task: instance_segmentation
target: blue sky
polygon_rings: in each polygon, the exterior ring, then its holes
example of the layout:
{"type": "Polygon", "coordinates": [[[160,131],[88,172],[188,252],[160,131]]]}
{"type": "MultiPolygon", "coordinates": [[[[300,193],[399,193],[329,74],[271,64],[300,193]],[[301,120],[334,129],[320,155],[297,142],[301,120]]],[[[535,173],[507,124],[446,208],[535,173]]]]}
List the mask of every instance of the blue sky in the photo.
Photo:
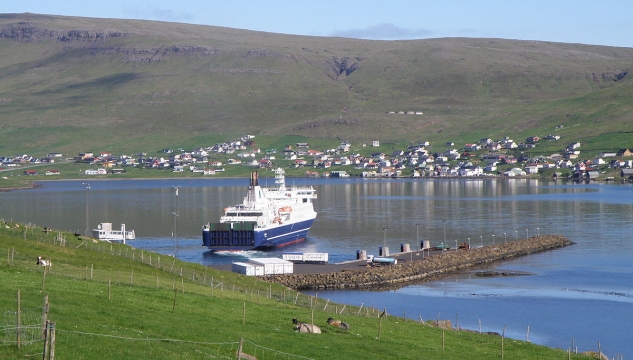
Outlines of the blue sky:
{"type": "Polygon", "coordinates": [[[40,0],[11,1],[3,0],[0,6],[0,13],[33,13],[88,17],[155,20],[209,25],[278,33],[317,36],[336,36],[382,40],[451,37],[498,38],[590,44],[625,47],[633,47],[633,0],[499,0],[390,0],[386,1],[368,0],[350,0],[344,1],[324,0],[314,1],[292,0],[170,0],[137,1],[132,0],[84,1],[62,1],[40,0]]]}

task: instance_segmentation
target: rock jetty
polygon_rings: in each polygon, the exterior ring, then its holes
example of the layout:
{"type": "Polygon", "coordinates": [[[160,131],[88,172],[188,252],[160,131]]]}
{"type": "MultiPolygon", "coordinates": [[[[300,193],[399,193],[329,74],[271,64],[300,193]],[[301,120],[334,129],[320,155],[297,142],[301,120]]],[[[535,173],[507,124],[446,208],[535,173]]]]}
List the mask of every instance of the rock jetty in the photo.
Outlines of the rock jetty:
{"type": "Polygon", "coordinates": [[[266,277],[266,281],[277,283],[296,290],[367,288],[377,287],[409,282],[429,280],[437,277],[469,268],[567,246],[574,243],[562,236],[546,235],[516,241],[470,249],[451,250],[419,260],[378,267],[361,267],[357,270],[347,270],[327,273],[271,275],[266,277]]]}

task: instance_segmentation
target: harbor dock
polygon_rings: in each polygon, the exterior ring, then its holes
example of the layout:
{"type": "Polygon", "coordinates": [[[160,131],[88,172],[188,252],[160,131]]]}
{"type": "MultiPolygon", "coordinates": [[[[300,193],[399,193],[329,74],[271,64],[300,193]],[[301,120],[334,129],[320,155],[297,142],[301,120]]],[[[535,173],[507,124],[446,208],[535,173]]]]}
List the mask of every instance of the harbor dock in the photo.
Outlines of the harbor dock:
{"type": "Polygon", "coordinates": [[[395,264],[372,266],[365,260],[359,260],[338,264],[314,265],[306,264],[296,265],[293,274],[274,275],[263,277],[267,281],[283,285],[296,290],[368,288],[393,285],[410,282],[432,280],[442,276],[497,262],[572,245],[574,243],[562,236],[554,235],[543,235],[521,240],[469,249],[454,249],[429,251],[417,250],[395,254],[389,257],[399,260],[395,264]]]}

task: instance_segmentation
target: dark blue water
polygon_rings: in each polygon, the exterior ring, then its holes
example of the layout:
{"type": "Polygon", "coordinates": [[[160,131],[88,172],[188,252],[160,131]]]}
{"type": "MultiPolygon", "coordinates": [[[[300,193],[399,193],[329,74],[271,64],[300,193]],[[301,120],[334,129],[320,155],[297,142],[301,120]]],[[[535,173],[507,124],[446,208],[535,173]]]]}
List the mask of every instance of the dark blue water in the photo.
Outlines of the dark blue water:
{"type": "Polygon", "coordinates": [[[633,319],[633,187],[629,184],[563,184],[533,179],[493,180],[286,179],[288,183],[314,186],[319,194],[314,206],[318,215],[307,242],[273,252],[211,253],[201,246],[201,225],[218,220],[224,206],[242,202],[248,179],[157,180],[91,181],[90,191],[79,181],[50,182],[40,189],[0,194],[0,217],[62,229],[83,230],[100,222],[125,223],[128,229],[135,229],[138,238],[131,245],[165,254],[175,254],[183,260],[204,264],[225,264],[254,257],[280,257],[284,251],[327,252],[332,263],[355,259],[357,249],[376,255],[380,246],[387,246],[395,253],[405,242],[415,249],[423,239],[434,245],[469,242],[473,245],[515,240],[539,234],[562,234],[577,244],[572,246],[495,265],[498,270],[526,271],[530,276],[482,278],[466,274],[437,281],[386,291],[352,291],[342,290],[319,292],[319,297],[343,303],[387,308],[389,313],[417,319],[448,319],[464,328],[501,333],[506,325],[506,335],[525,341],[529,325],[529,341],[565,350],[575,344],[579,351],[602,349],[610,358],[620,354],[633,359],[633,342],[629,341],[633,319]],[[176,197],[172,186],[181,186],[176,197]]]}

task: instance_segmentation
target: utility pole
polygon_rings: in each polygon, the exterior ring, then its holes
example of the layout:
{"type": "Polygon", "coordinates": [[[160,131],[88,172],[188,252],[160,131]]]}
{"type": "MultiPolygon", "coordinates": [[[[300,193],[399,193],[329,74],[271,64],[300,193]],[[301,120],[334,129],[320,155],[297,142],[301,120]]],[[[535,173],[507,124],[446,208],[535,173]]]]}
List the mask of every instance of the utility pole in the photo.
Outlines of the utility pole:
{"type": "Polygon", "coordinates": [[[85,222],[86,220],[85,227],[85,232],[84,236],[89,237],[90,233],[89,232],[90,227],[89,222],[89,196],[90,184],[88,183],[82,183],[85,187],[85,222]]]}
{"type": "Polygon", "coordinates": [[[174,215],[173,222],[173,228],[172,235],[174,247],[174,257],[177,257],[178,251],[178,245],[177,228],[178,206],[178,198],[179,190],[180,186],[171,186],[171,188],[175,190],[174,206],[173,217],[174,215]]]}

